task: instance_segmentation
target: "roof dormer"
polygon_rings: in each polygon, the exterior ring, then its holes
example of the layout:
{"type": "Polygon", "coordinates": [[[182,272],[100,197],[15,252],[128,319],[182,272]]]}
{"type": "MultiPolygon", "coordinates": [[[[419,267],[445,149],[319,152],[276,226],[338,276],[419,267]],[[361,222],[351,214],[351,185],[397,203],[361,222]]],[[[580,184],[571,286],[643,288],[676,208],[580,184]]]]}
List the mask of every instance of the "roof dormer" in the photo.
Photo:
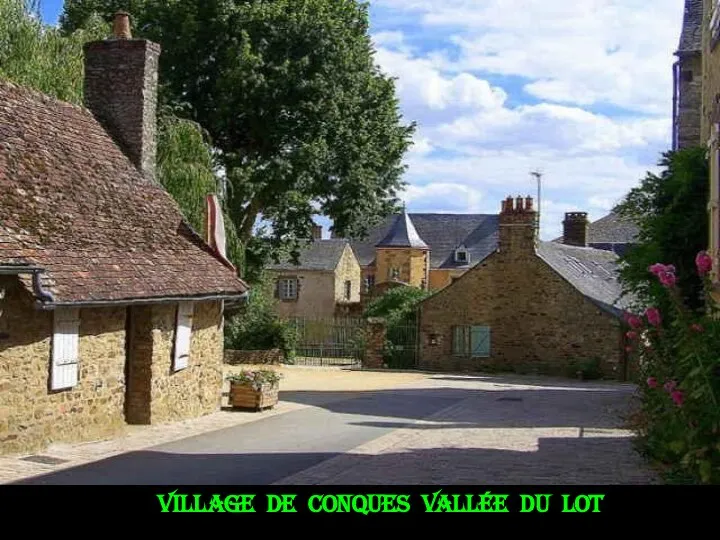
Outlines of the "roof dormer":
{"type": "Polygon", "coordinates": [[[461,245],[455,249],[454,254],[454,260],[456,263],[464,265],[469,264],[470,260],[470,256],[469,252],[465,246],[461,245]]]}

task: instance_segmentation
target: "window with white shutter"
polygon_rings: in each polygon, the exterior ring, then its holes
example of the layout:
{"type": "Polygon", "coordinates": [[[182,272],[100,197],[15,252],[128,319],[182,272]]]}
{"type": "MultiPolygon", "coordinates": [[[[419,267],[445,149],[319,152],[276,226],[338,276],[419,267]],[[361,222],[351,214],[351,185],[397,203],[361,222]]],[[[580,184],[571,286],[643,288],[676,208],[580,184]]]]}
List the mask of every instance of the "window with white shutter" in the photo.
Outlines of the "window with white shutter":
{"type": "Polygon", "coordinates": [[[190,349],[193,321],[193,304],[189,302],[185,302],[178,305],[177,313],[175,339],[174,349],[173,368],[176,371],[187,368],[189,363],[190,349]]]}
{"type": "Polygon", "coordinates": [[[54,316],[54,328],[52,344],[52,355],[50,383],[51,390],[60,390],[75,387],[78,383],[79,361],[79,330],[80,322],[79,309],[74,308],[68,309],[55,309],[54,316]]]}

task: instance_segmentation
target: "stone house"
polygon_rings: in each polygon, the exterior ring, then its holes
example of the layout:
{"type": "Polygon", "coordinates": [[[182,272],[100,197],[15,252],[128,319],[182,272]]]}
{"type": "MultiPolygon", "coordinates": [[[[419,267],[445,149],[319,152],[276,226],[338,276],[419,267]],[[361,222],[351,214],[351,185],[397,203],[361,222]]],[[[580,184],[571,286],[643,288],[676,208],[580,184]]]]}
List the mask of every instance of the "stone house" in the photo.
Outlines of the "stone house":
{"type": "Polygon", "coordinates": [[[355,314],[360,305],[361,269],[352,247],[348,241],[340,239],[322,239],[322,228],[315,225],[313,239],[301,252],[297,264],[291,261],[287,261],[267,266],[266,271],[274,283],[274,292],[278,314],[285,318],[300,318],[323,319],[355,314]]]}
{"type": "Polygon", "coordinates": [[[678,59],[673,65],[673,127],[672,146],[673,150],[702,145],[703,141],[701,134],[703,68],[702,41],[703,0],[685,0],[683,20],[681,34],[675,55],[678,59]]]}
{"type": "Polygon", "coordinates": [[[558,243],[565,243],[571,245],[580,245],[613,252],[620,256],[624,254],[638,242],[639,228],[635,223],[613,212],[593,222],[589,222],[586,212],[573,212],[566,214],[566,223],[564,223],[564,234],[552,241],[558,243]],[[569,235],[565,241],[565,234],[569,235]]]}
{"type": "Polygon", "coordinates": [[[388,286],[405,284],[433,291],[444,288],[487,257],[492,251],[497,242],[497,215],[475,214],[432,214],[403,212],[389,217],[375,227],[363,240],[351,239],[351,244],[357,256],[362,269],[363,287],[363,303],[383,292],[388,286]]]}
{"type": "MultiPolygon", "coordinates": [[[[154,424],[180,420],[213,412],[221,406],[224,302],[242,299],[248,288],[228,261],[214,235],[202,238],[185,222],[177,204],[155,179],[157,70],[160,46],[131,36],[126,14],[116,16],[114,37],[85,45],[85,107],[78,107],[0,80],[0,341],[0,453],[34,452],[52,443],[91,440],[115,434],[127,424],[154,424]]],[[[208,222],[211,232],[218,222],[208,222]]]]}
{"type": "MultiPolygon", "coordinates": [[[[708,207],[709,229],[709,242],[708,251],[713,258],[714,264],[713,279],[716,283],[716,290],[720,291],[720,275],[717,271],[720,264],[720,48],[718,44],[720,40],[720,9],[716,0],[704,0],[703,5],[703,12],[700,24],[702,69],[701,143],[707,146],[709,155],[710,183],[708,207]]],[[[720,297],[720,292],[715,294],[720,297]]]]}
{"type": "MultiPolygon", "coordinates": [[[[532,198],[505,199],[498,221],[498,240],[487,257],[453,283],[422,302],[419,308],[419,368],[442,371],[499,369],[564,374],[586,366],[598,367],[607,376],[625,377],[626,364],[623,321],[624,302],[616,275],[617,255],[611,251],[563,243],[538,241],[536,234],[536,217],[532,198]]],[[[577,212],[566,215],[564,237],[572,239],[576,223],[577,212]]]]}

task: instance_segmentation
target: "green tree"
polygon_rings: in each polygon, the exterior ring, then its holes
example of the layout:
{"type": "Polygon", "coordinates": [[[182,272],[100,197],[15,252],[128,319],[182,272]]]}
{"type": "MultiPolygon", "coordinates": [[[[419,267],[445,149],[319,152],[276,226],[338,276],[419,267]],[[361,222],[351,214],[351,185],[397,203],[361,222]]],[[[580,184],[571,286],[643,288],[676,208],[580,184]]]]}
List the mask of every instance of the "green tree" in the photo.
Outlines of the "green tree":
{"type": "Polygon", "coordinates": [[[399,286],[390,289],[380,296],[369,303],[364,312],[364,317],[377,317],[386,319],[387,326],[392,326],[400,324],[405,324],[414,320],[418,304],[423,300],[432,294],[428,291],[410,286],[399,286]]]}
{"type": "Polygon", "coordinates": [[[248,246],[254,264],[264,263],[267,256],[277,259],[285,250],[294,256],[304,239],[310,238],[313,215],[319,213],[333,219],[335,230],[342,235],[362,236],[380,219],[396,209],[397,193],[404,185],[402,159],[411,142],[415,124],[403,125],[395,93],[394,80],[384,75],[374,61],[374,52],[369,35],[368,6],[355,0],[139,0],[125,2],[114,0],[67,0],[61,23],[67,33],[79,27],[96,11],[108,21],[117,8],[132,10],[137,34],[160,43],[163,48],[162,77],[174,97],[191,104],[191,118],[204,126],[211,136],[228,179],[228,207],[243,244],[260,237],[248,246]],[[268,224],[263,235],[255,229],[260,220],[268,224]]]}
{"type": "MultiPolygon", "coordinates": [[[[111,28],[100,16],[93,14],[83,20],[84,25],[69,33],[62,33],[57,29],[42,22],[38,9],[38,3],[19,0],[0,0],[0,76],[24,86],[30,87],[59,99],[79,105],[83,104],[83,76],[84,66],[83,45],[88,41],[106,38],[111,28]]],[[[166,103],[159,114],[158,155],[158,179],[178,203],[186,219],[199,233],[203,233],[206,195],[217,192],[217,176],[212,147],[206,134],[199,125],[178,115],[177,110],[166,103]]],[[[243,262],[241,245],[230,220],[225,217],[228,240],[228,258],[242,269],[243,262]]]]}
{"type": "Polygon", "coordinates": [[[625,290],[634,294],[644,303],[662,308],[664,312],[672,313],[662,286],[648,270],[653,263],[673,264],[677,269],[679,292],[683,300],[694,310],[704,306],[703,282],[694,271],[696,254],[708,246],[708,220],[706,208],[709,191],[709,174],[705,148],[699,147],[664,153],[659,163],[662,169],[659,175],[648,173],[639,186],[633,189],[616,208],[616,212],[633,220],[639,227],[638,245],[627,253],[622,259],[621,278],[625,290]]]}

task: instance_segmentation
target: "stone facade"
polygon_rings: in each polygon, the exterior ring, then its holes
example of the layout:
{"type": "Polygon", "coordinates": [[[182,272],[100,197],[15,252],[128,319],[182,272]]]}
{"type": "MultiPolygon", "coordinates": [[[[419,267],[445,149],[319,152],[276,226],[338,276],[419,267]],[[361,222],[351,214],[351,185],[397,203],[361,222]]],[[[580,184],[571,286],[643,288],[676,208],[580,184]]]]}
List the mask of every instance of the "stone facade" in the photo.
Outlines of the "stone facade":
{"type": "Polygon", "coordinates": [[[701,54],[699,53],[681,55],[678,61],[678,83],[677,122],[677,143],[679,149],[701,145],[703,140],[701,134],[702,112],[702,83],[703,79],[701,54]]]}
{"type": "Polygon", "coordinates": [[[361,279],[361,271],[360,266],[349,245],[345,248],[335,271],[335,302],[338,304],[356,304],[360,302],[361,290],[362,286],[361,279]],[[346,283],[350,282],[350,297],[346,297],[346,283]]]}
{"type": "Polygon", "coordinates": [[[85,47],[85,85],[84,89],[85,103],[116,141],[134,164],[148,178],[155,178],[156,158],[156,137],[157,123],[156,119],[158,72],[160,45],[145,40],[116,39],[87,43],[85,47]]]}
{"type": "Polygon", "coordinates": [[[139,424],[155,424],[183,420],[211,413],[219,409],[222,389],[223,357],[222,309],[220,302],[201,302],[194,305],[192,334],[188,367],[174,373],[172,365],[176,318],[176,305],[152,305],[131,308],[131,334],[130,339],[131,359],[128,371],[128,422],[139,424]]]}
{"type": "Polygon", "coordinates": [[[270,350],[254,350],[250,351],[234,350],[225,350],[224,355],[224,363],[231,365],[244,365],[242,364],[259,365],[268,364],[272,365],[281,364],[283,357],[282,352],[278,349],[270,350]]]}
{"type": "Polygon", "coordinates": [[[396,279],[404,283],[417,287],[427,287],[429,267],[429,252],[425,250],[409,248],[378,248],[377,252],[375,266],[376,266],[375,283],[378,284],[396,279]],[[394,279],[392,273],[393,269],[398,270],[398,275],[394,279]]]}
{"type": "Polygon", "coordinates": [[[221,302],[204,302],[195,305],[189,367],[176,373],[171,369],[176,307],[160,305],[137,307],[88,308],[80,310],[78,384],[69,390],[49,391],[49,381],[52,352],[53,312],[35,309],[32,299],[16,277],[0,276],[0,290],[4,291],[2,315],[5,338],[0,341],[0,454],[40,451],[53,442],[79,442],[99,439],[119,434],[126,424],[156,424],[201,416],[219,410],[222,388],[222,365],[223,351],[221,302]],[[130,363],[125,360],[130,351],[130,363]]]}
{"type": "Polygon", "coordinates": [[[596,306],[559,275],[544,261],[536,255],[534,230],[535,212],[524,213],[500,215],[500,249],[448,287],[423,302],[420,308],[420,339],[419,364],[422,369],[445,371],[505,370],[555,374],[566,374],[576,366],[597,362],[606,376],[622,375],[624,369],[623,330],[619,320],[596,306]],[[458,356],[453,355],[453,330],[455,326],[484,326],[490,328],[489,357],[471,358],[469,354],[458,356]]]}
{"type": "Polygon", "coordinates": [[[52,442],[73,442],[97,439],[116,434],[125,424],[123,405],[125,400],[125,308],[102,308],[84,309],[80,311],[79,348],[80,367],[77,386],[69,390],[49,392],[49,381],[53,319],[52,311],[35,310],[31,296],[22,288],[17,277],[0,276],[0,288],[5,291],[2,316],[8,337],[0,342],[0,453],[32,452],[40,450],[52,442]]]}

